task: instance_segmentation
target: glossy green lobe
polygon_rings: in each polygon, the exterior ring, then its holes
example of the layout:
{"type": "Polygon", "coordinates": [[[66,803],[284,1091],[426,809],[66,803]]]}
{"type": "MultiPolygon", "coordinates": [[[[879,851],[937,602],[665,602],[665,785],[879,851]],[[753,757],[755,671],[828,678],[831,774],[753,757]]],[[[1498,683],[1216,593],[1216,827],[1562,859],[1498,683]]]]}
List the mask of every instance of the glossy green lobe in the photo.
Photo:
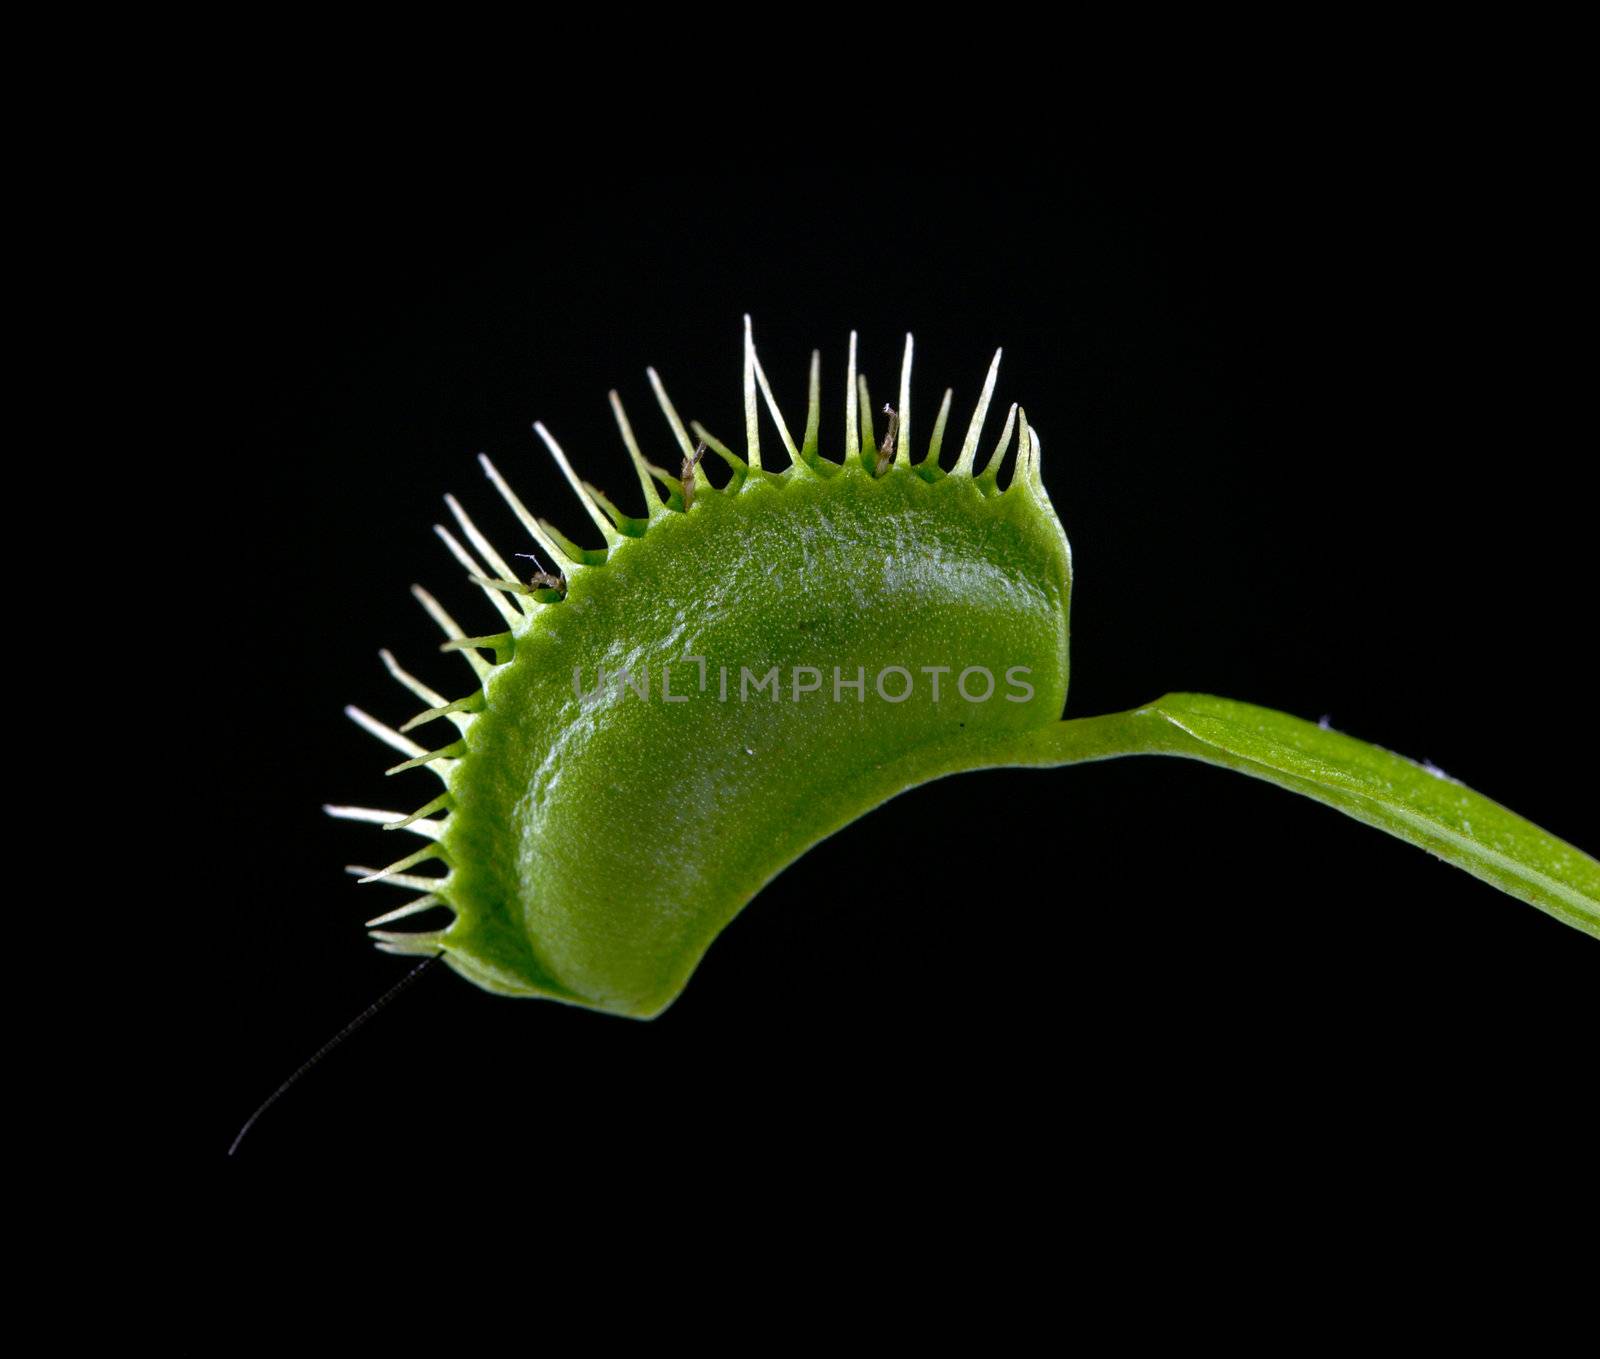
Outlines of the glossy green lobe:
{"type": "Polygon", "coordinates": [[[892,793],[883,774],[919,752],[983,733],[1026,732],[1057,719],[1066,697],[1069,563],[1056,519],[1023,489],[986,496],[970,478],[927,479],[895,468],[879,479],[850,467],[832,477],[751,475],[736,495],[705,494],[573,581],[564,603],[534,616],[518,633],[513,660],[495,672],[449,788],[455,804],[442,845],[452,865],[450,900],[458,919],[441,939],[453,964],[483,984],[513,993],[546,995],[632,1016],[658,1013],[679,991],[713,938],[766,881],[808,847],[892,793]],[[596,695],[599,671],[616,678],[596,695]]]}

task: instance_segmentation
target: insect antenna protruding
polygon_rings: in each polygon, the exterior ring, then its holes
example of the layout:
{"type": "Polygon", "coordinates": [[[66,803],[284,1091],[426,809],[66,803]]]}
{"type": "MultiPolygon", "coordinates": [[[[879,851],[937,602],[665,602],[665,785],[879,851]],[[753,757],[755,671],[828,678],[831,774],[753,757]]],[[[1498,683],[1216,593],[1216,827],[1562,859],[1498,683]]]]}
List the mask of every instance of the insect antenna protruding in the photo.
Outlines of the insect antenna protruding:
{"type": "MultiPolygon", "coordinates": [[[[564,576],[544,570],[541,563],[541,568],[529,576],[528,585],[529,590],[554,590],[559,592],[564,598],[568,588],[568,584],[564,576]]],[[[538,562],[538,558],[533,554],[517,554],[518,555],[538,562]]]]}

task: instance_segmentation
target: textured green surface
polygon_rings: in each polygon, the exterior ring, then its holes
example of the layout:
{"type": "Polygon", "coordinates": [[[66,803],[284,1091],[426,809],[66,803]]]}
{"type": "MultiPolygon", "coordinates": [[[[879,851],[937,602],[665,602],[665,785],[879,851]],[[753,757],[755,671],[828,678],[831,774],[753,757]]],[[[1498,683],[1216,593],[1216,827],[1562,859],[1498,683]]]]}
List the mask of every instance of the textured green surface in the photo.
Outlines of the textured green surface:
{"type": "MultiPolygon", "coordinates": [[[[457,967],[493,988],[550,995],[628,1014],[654,1014],[674,997],[715,935],[767,880],[816,841],[904,786],[906,758],[983,732],[1029,732],[1058,718],[1066,695],[1068,562],[1060,529],[1023,487],[987,497],[969,477],[929,481],[903,468],[877,479],[854,467],[833,477],[750,475],[736,496],[708,493],[574,580],[565,602],[533,616],[514,642],[514,660],[495,671],[449,787],[455,806],[441,844],[452,866],[449,900],[459,916],[442,941],[457,967]],[[624,682],[587,704],[574,691],[574,668],[589,693],[598,668],[648,678],[648,700],[624,682]],[[984,666],[997,682],[987,702],[966,702],[955,688],[959,671],[984,666]],[[910,698],[891,703],[878,692],[877,677],[897,665],[913,682],[910,698]],[[1025,666],[1032,699],[1003,677],[1025,666]],[[937,703],[925,667],[946,667],[937,703]],[[754,687],[776,666],[782,690],[754,687]],[[842,681],[865,678],[860,696],[842,681]]],[[[907,677],[891,672],[883,687],[897,696],[907,677]]],[[[987,682],[972,674],[968,692],[980,694],[987,682]]]]}

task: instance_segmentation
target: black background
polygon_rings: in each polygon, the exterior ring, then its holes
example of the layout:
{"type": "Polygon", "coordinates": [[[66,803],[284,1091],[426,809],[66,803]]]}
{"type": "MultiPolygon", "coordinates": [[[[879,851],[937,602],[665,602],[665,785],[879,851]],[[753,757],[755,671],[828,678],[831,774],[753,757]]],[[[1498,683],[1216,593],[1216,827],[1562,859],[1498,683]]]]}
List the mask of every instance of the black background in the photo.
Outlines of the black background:
{"type": "MultiPolygon", "coordinates": [[[[202,878],[182,886],[216,991],[191,1049],[201,1156],[216,1154],[271,1086],[407,968],[367,944],[360,923],[392,895],[340,874],[390,848],[375,831],[322,817],[323,801],[399,807],[433,795],[426,775],[398,794],[383,750],[340,716],[349,701],[397,723],[416,706],[382,673],[380,645],[451,695],[467,686],[406,589],[425,582],[465,621],[493,618],[429,531],[453,490],[505,549],[516,534],[474,461],[487,450],[535,509],[582,536],[584,517],[529,430],[542,418],[592,479],[633,504],[604,394],[615,384],[659,452],[644,365],[659,367],[680,409],[739,442],[740,315],[748,310],[778,395],[798,422],[810,347],[824,353],[824,451],[836,455],[846,337],[855,327],[875,394],[889,395],[905,330],[916,332],[918,429],[949,384],[961,426],[995,345],[1005,345],[998,399],[1021,399],[1043,436],[1046,482],[1075,549],[1070,714],[1122,709],[1176,688],[1215,692],[1317,719],[1440,767],[1594,853],[1594,810],[1568,771],[1592,769],[1592,506],[1580,478],[1592,426],[1590,366],[1564,334],[1571,310],[1593,310],[1572,188],[1559,155],[1478,135],[1443,141],[1344,127],[1104,161],[1050,160],[1018,177],[788,171],[670,175],[621,163],[607,178],[536,163],[484,185],[424,164],[403,177],[351,156],[272,161],[210,202],[213,392],[230,411],[210,513],[229,541],[226,578],[195,587],[220,628],[201,696],[213,702],[202,878]]],[[[507,1149],[538,1144],[537,1195],[618,1177],[673,1205],[719,1177],[757,1184],[819,1173],[1064,1196],[1082,1169],[1261,1182],[1288,1164],[1426,1163],[1447,1129],[1554,1118],[1592,1071],[1596,944],[1424,853],[1271,787],[1185,761],[1133,760],[1076,769],[967,775],[902,797],[820,846],[771,885],[717,942],[681,1000],[652,1024],[488,996],[438,967],[270,1111],[242,1148],[241,1167],[391,1163],[512,1173],[507,1149]]]]}

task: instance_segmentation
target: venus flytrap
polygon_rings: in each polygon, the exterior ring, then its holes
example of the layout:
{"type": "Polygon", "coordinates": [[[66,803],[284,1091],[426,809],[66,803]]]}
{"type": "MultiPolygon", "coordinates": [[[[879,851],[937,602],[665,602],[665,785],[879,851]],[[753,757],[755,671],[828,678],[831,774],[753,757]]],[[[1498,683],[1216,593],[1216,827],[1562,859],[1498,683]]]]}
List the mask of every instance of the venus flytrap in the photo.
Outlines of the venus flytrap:
{"type": "Polygon", "coordinates": [[[423,589],[414,593],[474,673],[474,691],[451,701],[383,655],[391,674],[426,707],[398,730],[353,709],[350,716],[404,757],[390,772],[427,769],[444,789],[411,814],[332,806],[330,813],[420,837],[422,847],[360,877],[411,891],[412,900],[368,922],[381,949],[434,956],[483,988],[649,1018],[671,1005],[717,934],[769,880],[815,843],[907,788],[957,772],[1000,766],[1054,766],[1139,754],[1175,755],[1222,765],[1309,796],[1422,847],[1587,933],[1600,937],[1600,863],[1438,772],[1342,734],[1251,704],[1176,693],[1126,713],[1061,721],[1067,690],[1071,551],[1040,477],[1040,436],[1016,405],[980,466],[999,354],[950,468],[940,462],[952,395],[946,391],[922,457],[913,459],[910,337],[882,442],[851,335],[842,462],[820,454],[820,364],[813,354],[806,424],[798,445],[778,409],[745,323],[745,453],[740,457],[699,424],[685,426],[653,369],[648,377],[677,450],[677,476],[646,460],[619,398],[611,396],[616,423],[644,495],[644,516],[628,515],[579,478],[558,442],[536,425],[604,545],[585,550],[529,511],[487,458],[482,467],[553,570],[517,574],[453,497],[441,540],[496,610],[502,630],[471,636],[423,589]],[[781,445],[781,471],[764,461],[759,409],[764,403],[781,445]],[[414,932],[390,927],[426,913],[449,913],[445,924],[414,932]],[[703,466],[708,450],[730,469],[719,488],[703,466]],[[408,733],[443,726],[454,736],[422,746],[408,733]]]}

